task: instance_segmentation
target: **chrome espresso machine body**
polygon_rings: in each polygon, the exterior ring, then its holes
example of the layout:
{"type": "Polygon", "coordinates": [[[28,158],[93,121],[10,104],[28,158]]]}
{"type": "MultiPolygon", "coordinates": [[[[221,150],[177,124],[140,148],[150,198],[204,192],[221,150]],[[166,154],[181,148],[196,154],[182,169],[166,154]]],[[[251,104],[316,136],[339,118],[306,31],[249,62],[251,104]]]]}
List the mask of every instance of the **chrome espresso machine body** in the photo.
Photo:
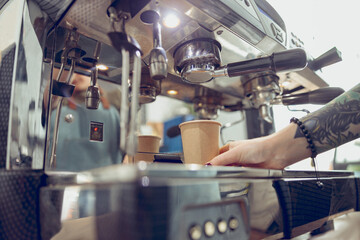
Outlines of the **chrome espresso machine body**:
{"type": "Polygon", "coordinates": [[[98,130],[106,129],[107,125],[100,117],[79,125],[89,135],[89,149],[79,149],[79,158],[68,159],[71,164],[95,154],[107,144],[114,143],[123,155],[133,156],[136,152],[139,106],[156,100],[157,95],[167,96],[192,104],[200,118],[215,119],[220,111],[253,111],[267,124],[272,124],[271,105],[280,103],[286,105],[310,102],[323,104],[341,93],[342,89],[328,88],[321,76],[321,68],[341,60],[339,52],[333,49],[316,59],[305,53],[302,41],[286,28],[284,22],[274,9],[264,0],[176,0],[121,0],[117,1],[83,0],[7,0],[0,3],[0,68],[1,92],[0,113],[1,120],[0,133],[0,239],[236,239],[289,238],[318,229],[336,217],[359,209],[359,180],[350,172],[319,172],[318,176],[310,171],[280,171],[231,167],[209,167],[194,165],[157,163],[151,164],[121,165],[113,161],[111,166],[60,172],[59,135],[64,130],[63,119],[68,127],[78,120],[71,115],[62,115],[68,100],[76,90],[72,78],[73,74],[88,75],[91,80],[84,96],[84,105],[95,112],[100,111],[103,105],[99,83],[111,83],[110,89],[117,89],[121,92],[120,101],[113,103],[118,109],[118,134],[116,141],[106,139],[108,133],[99,134],[98,130]],[[166,27],[163,21],[170,12],[178,17],[177,26],[166,27]],[[109,69],[101,70],[100,64],[108,65],[109,69]]]}

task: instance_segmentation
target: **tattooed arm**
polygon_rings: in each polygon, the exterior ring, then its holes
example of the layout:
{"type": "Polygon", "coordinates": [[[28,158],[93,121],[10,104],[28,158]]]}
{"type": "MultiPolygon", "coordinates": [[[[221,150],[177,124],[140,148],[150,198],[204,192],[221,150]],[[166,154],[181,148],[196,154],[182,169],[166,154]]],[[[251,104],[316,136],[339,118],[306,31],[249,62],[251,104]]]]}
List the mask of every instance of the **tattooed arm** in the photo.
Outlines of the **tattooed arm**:
{"type": "MultiPolygon", "coordinates": [[[[245,140],[233,142],[224,146],[220,150],[220,155],[208,162],[213,165],[239,165],[251,167],[259,167],[266,168],[281,169],[300,160],[310,157],[311,153],[306,140],[302,133],[296,124],[292,123],[280,131],[269,136],[249,140],[245,140]]],[[[360,137],[360,84],[359,84],[335,99],[317,111],[309,114],[300,120],[305,124],[315,144],[318,153],[326,151],[360,137]]]]}
{"type": "MultiPolygon", "coordinates": [[[[359,84],[353,88],[332,101],[321,109],[303,118],[302,120],[309,131],[313,139],[319,153],[329,150],[359,137],[360,135],[360,84],[359,84]]],[[[296,138],[303,137],[298,128],[295,136],[296,138]]]]}

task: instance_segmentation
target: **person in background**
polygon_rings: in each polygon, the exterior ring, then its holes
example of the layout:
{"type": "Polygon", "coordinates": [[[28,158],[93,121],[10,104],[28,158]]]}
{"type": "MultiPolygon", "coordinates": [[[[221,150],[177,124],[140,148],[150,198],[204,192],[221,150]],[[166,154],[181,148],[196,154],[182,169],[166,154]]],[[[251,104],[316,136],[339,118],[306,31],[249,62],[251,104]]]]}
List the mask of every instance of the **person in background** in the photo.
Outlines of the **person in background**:
{"type": "Polygon", "coordinates": [[[333,100],[319,110],[309,114],[300,120],[293,118],[288,126],[278,132],[268,136],[248,140],[244,140],[232,142],[220,148],[220,154],[207,163],[207,165],[236,165],[248,167],[255,167],[273,169],[283,169],[287,166],[304,159],[308,157],[316,157],[316,154],[321,153],[341,145],[357,138],[360,136],[360,83],[348,91],[333,100]]]}
{"type": "MultiPolygon", "coordinates": [[[[115,107],[110,104],[105,95],[105,92],[100,89],[101,101],[97,110],[86,109],[85,102],[86,91],[90,84],[90,77],[80,74],[74,73],[71,82],[75,87],[73,94],[70,98],[64,99],[61,111],[57,146],[56,151],[56,160],[55,169],[63,171],[81,171],[110,165],[122,162],[122,155],[119,146],[119,136],[120,132],[119,121],[119,114],[115,107]],[[103,122],[103,142],[90,141],[90,122],[103,122]]],[[[50,134],[52,140],[56,115],[56,107],[61,97],[54,96],[52,101],[51,122],[51,127],[50,134]]],[[[47,101],[48,91],[45,91],[44,100],[44,107],[47,108],[47,101]]],[[[51,152],[51,144],[48,152],[48,159],[51,152]]],[[[54,76],[58,75],[55,69],[54,76]]],[[[67,72],[62,75],[67,76],[67,72]]]]}

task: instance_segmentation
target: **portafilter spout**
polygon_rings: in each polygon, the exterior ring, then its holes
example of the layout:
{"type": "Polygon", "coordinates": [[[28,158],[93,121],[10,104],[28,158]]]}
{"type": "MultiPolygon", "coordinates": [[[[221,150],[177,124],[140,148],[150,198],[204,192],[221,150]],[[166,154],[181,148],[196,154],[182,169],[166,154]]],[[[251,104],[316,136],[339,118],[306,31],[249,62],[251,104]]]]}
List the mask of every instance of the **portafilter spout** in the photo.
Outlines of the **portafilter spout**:
{"type": "Polygon", "coordinates": [[[161,27],[160,21],[160,16],[155,10],[149,10],[142,13],[140,17],[144,23],[153,24],[153,48],[150,53],[149,68],[150,66],[150,74],[151,78],[155,80],[159,80],[163,79],[167,77],[167,66],[168,68],[166,52],[162,46],[161,27]]]}

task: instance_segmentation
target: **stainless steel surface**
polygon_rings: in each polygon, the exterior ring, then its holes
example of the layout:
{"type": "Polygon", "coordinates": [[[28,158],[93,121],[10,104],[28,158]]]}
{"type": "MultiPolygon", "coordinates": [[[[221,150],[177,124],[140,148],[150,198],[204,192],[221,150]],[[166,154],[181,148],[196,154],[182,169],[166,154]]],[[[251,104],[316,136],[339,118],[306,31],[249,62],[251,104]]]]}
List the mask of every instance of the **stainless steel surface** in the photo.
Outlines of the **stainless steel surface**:
{"type": "Polygon", "coordinates": [[[126,152],[129,156],[135,156],[137,149],[138,142],[137,139],[137,134],[136,134],[138,127],[138,119],[139,97],[139,93],[141,77],[141,60],[140,51],[136,51],[133,56],[134,60],[133,78],[132,79],[131,107],[130,112],[131,116],[129,125],[128,136],[128,143],[127,147],[126,152]]]}
{"type": "Polygon", "coordinates": [[[45,35],[44,31],[50,21],[49,16],[42,13],[40,8],[35,4],[29,7],[32,1],[13,0],[11,1],[3,1],[0,17],[0,30],[1,34],[0,53],[1,78],[2,90],[1,111],[2,115],[1,120],[2,125],[1,130],[1,155],[0,166],[4,169],[43,169],[43,162],[46,130],[41,123],[42,103],[42,95],[47,81],[48,73],[42,71],[46,64],[41,62],[43,56],[40,42],[44,40],[45,35]],[[33,22],[34,18],[41,18],[41,21],[33,22]],[[34,26],[38,30],[34,31],[34,26]]]}
{"type": "MultiPolygon", "coordinates": [[[[80,227],[87,230],[81,234],[83,238],[108,239],[119,234],[126,239],[150,239],[150,236],[163,239],[186,239],[190,236],[197,237],[200,233],[196,234],[197,228],[201,229],[201,236],[213,234],[212,227],[217,229],[212,237],[222,239],[219,232],[224,232],[226,239],[260,239],[264,238],[277,239],[296,236],[320,227],[323,223],[339,215],[354,211],[354,199],[350,204],[340,200],[345,196],[336,189],[346,187],[350,198],[355,197],[355,185],[353,174],[349,172],[319,172],[326,185],[326,191],[318,190],[318,198],[313,196],[316,189],[315,174],[311,171],[281,171],[232,167],[219,167],[195,165],[163,164],[149,164],[141,162],[136,165],[113,166],[75,174],[75,178],[69,173],[67,185],[62,182],[57,186],[56,181],[41,189],[41,222],[48,221],[42,231],[42,237],[58,239],[80,236],[78,231],[72,231],[80,227]],[[290,220],[294,225],[289,227],[285,221],[284,214],[289,211],[283,200],[296,197],[293,207],[301,211],[291,217],[298,220],[290,220]],[[305,213],[312,206],[328,205],[317,210],[328,213],[324,218],[310,217],[305,213]],[[295,195],[281,196],[283,186],[284,194],[294,192],[295,195]],[[334,200],[327,199],[331,195],[334,200]],[[305,209],[301,213],[302,205],[305,209]],[[292,186],[288,190],[286,186],[292,186]]],[[[56,179],[56,175],[50,175],[49,179],[56,179]]]]}
{"type": "Polygon", "coordinates": [[[150,75],[152,79],[156,80],[160,80],[166,78],[168,70],[167,59],[166,53],[162,46],[162,40],[160,18],[159,14],[155,11],[149,10],[150,11],[143,12],[141,16],[142,16],[142,20],[146,23],[152,24],[153,28],[153,48],[150,53],[149,58],[149,63],[150,75]],[[145,16],[147,16],[145,20],[145,16]]]}
{"type": "Polygon", "coordinates": [[[126,141],[127,129],[129,118],[129,102],[128,98],[129,92],[128,87],[128,83],[130,67],[130,56],[129,52],[124,49],[123,48],[121,52],[122,54],[122,65],[121,86],[121,94],[122,92],[121,98],[120,119],[120,149],[124,151],[126,151],[126,141]]]}
{"type": "Polygon", "coordinates": [[[213,79],[213,71],[221,64],[220,53],[221,47],[219,43],[210,38],[200,38],[198,39],[194,39],[183,43],[175,49],[174,54],[174,63],[176,71],[180,74],[183,80],[192,83],[200,83],[207,82],[213,79]]]}
{"type": "Polygon", "coordinates": [[[86,96],[85,101],[86,107],[89,109],[98,109],[100,101],[100,92],[97,86],[89,86],[86,92],[86,96]]]}
{"type": "Polygon", "coordinates": [[[151,78],[149,71],[150,71],[148,67],[143,67],[141,71],[141,77],[140,90],[139,103],[141,104],[145,104],[153,102],[156,100],[156,96],[160,94],[161,90],[161,81],[155,80],[151,78]]]}
{"type": "MultiPolygon", "coordinates": [[[[260,55],[269,54],[291,48],[290,42],[291,37],[281,24],[272,20],[258,9],[255,1],[248,1],[248,5],[240,2],[222,1],[185,1],[164,0],[160,1],[149,1],[144,7],[133,14],[126,24],[127,32],[139,42],[144,53],[144,61],[149,64],[149,54],[154,45],[149,37],[152,33],[152,25],[144,24],[140,17],[142,13],[150,10],[158,12],[161,18],[170,12],[175,13],[179,18],[181,22],[176,29],[162,28],[163,47],[167,53],[168,63],[168,77],[162,81],[163,86],[161,94],[168,96],[167,89],[193,88],[178,80],[181,76],[174,70],[177,65],[174,61],[173,54],[180,45],[189,40],[201,38],[208,38],[218,41],[221,45],[220,57],[223,65],[230,63],[252,59],[260,55]],[[230,15],[234,18],[232,21],[219,17],[230,15]],[[277,38],[280,33],[282,40],[277,38]]],[[[106,26],[109,20],[106,12],[99,9],[107,9],[109,2],[100,2],[93,0],[91,14],[87,14],[86,18],[82,18],[85,13],[85,1],[77,1],[63,21],[63,26],[75,26],[79,32],[91,38],[99,40],[110,45],[110,41],[105,35],[111,28],[106,26]]],[[[203,83],[202,86],[218,91],[223,95],[221,106],[236,105],[242,101],[241,109],[252,108],[244,97],[242,82],[243,75],[230,80],[225,78],[216,79],[208,83],[203,83]]],[[[301,71],[294,73],[279,74],[280,82],[287,81],[291,83],[284,90],[290,90],[301,86],[305,87],[302,91],[312,90],[328,85],[320,77],[321,71],[314,72],[308,67],[301,71]]],[[[190,103],[194,97],[193,91],[184,91],[174,97],[190,103]]],[[[205,64],[201,66],[186,66],[197,80],[197,74],[211,66],[205,64]]],[[[212,78],[209,76],[201,77],[201,81],[212,78]]],[[[115,27],[119,28],[119,23],[115,23],[115,27]]]]}
{"type": "Polygon", "coordinates": [[[245,90],[245,94],[254,108],[259,109],[259,114],[261,118],[270,123],[274,123],[272,117],[270,113],[270,107],[273,101],[277,96],[281,94],[281,89],[279,85],[279,77],[272,72],[265,72],[261,74],[250,75],[250,79],[244,84],[245,90]]]}
{"type": "Polygon", "coordinates": [[[97,63],[98,63],[100,53],[101,49],[101,43],[97,41],[94,51],[93,59],[88,59],[90,60],[92,64],[91,73],[91,86],[89,86],[86,93],[85,104],[88,109],[98,109],[98,108],[100,101],[100,92],[97,85],[98,71],[97,63]]]}

